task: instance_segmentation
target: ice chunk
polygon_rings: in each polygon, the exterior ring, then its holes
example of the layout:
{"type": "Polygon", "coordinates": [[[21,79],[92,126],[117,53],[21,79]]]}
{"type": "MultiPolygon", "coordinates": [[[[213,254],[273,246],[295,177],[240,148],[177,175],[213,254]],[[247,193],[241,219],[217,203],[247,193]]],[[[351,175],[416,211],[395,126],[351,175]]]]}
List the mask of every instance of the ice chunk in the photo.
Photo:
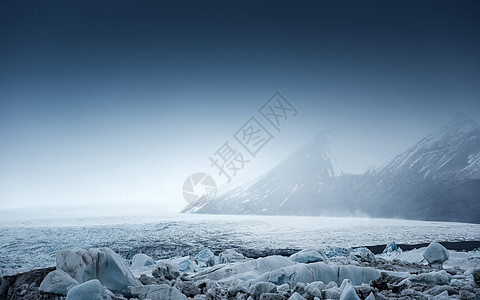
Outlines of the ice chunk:
{"type": "Polygon", "coordinates": [[[134,269],[135,269],[146,266],[153,265],[155,264],[155,261],[150,257],[142,253],[137,253],[132,259],[131,268],[134,269]]]}
{"type": "Polygon", "coordinates": [[[402,249],[400,247],[399,248],[395,242],[391,242],[393,243],[388,244],[385,249],[384,248],[383,254],[390,256],[394,255],[392,256],[398,255],[402,253],[402,249]]]}
{"type": "Polygon", "coordinates": [[[82,283],[92,279],[96,279],[96,262],[90,253],[86,250],[78,248],[76,248],[69,250],[63,250],[57,251],[56,256],[56,268],[64,271],[68,274],[74,279],[80,283],[82,283]]]}
{"type": "Polygon", "coordinates": [[[364,299],[367,300],[375,300],[375,296],[374,296],[373,292],[369,292],[371,293],[364,299]]]}
{"type": "Polygon", "coordinates": [[[268,281],[277,285],[288,284],[293,288],[298,282],[309,283],[316,281],[341,283],[345,279],[350,279],[354,285],[359,285],[363,283],[368,283],[372,280],[376,279],[380,276],[380,272],[372,268],[346,265],[346,266],[328,265],[322,262],[316,262],[318,263],[304,264],[296,264],[292,266],[277,269],[262,275],[255,279],[255,282],[268,281]]]}
{"type": "Polygon", "coordinates": [[[233,249],[228,249],[219,254],[219,262],[220,264],[227,263],[232,263],[245,260],[247,259],[244,255],[238,252],[233,249]]]}
{"type": "Polygon", "coordinates": [[[412,275],[407,278],[412,282],[417,282],[429,285],[445,285],[449,284],[451,279],[451,275],[442,269],[441,271],[431,272],[427,273],[423,273],[416,275],[412,275]]]}
{"type": "Polygon", "coordinates": [[[56,268],[64,271],[80,283],[88,281],[92,279],[97,279],[107,288],[114,292],[122,293],[126,291],[128,286],[136,286],[141,284],[134,276],[130,270],[126,261],[112,250],[108,248],[94,248],[87,250],[76,248],[75,249],[58,251],[56,257],[56,268]]]}
{"type": "Polygon", "coordinates": [[[449,254],[445,247],[440,244],[436,242],[435,242],[433,243],[432,243],[428,246],[423,254],[423,257],[427,260],[429,264],[434,265],[442,266],[445,261],[449,259],[449,254]]]}
{"type": "Polygon", "coordinates": [[[299,294],[299,293],[296,292],[292,294],[288,300],[307,300],[299,294]]]}
{"type": "Polygon", "coordinates": [[[134,287],[130,287],[130,293],[135,297],[140,299],[163,300],[185,300],[188,298],[177,289],[166,284],[161,284],[159,285],[149,285],[134,287]]]}
{"type": "Polygon", "coordinates": [[[369,249],[364,247],[360,247],[353,250],[350,254],[349,258],[352,260],[358,261],[361,262],[368,262],[373,263],[375,260],[375,255],[369,249]]]}
{"type": "Polygon", "coordinates": [[[71,288],[67,295],[66,300],[112,300],[114,297],[113,293],[107,289],[101,284],[99,280],[93,279],[88,281],[71,288]]]}
{"type": "Polygon", "coordinates": [[[47,274],[47,275],[41,283],[39,289],[41,292],[51,293],[59,295],[66,296],[69,290],[73,287],[79,284],[78,282],[65,272],[61,270],[56,270],[47,274]]]}
{"type": "Polygon", "coordinates": [[[380,272],[374,268],[366,267],[362,267],[350,265],[340,265],[339,268],[337,284],[341,282],[345,279],[349,279],[353,285],[360,285],[363,283],[368,283],[372,280],[374,280],[380,277],[380,272]]]}
{"type": "Polygon", "coordinates": [[[432,299],[434,300],[446,300],[451,299],[447,291],[445,291],[437,295],[432,299]]]}
{"type": "Polygon", "coordinates": [[[268,282],[258,282],[254,284],[253,284],[250,289],[250,294],[257,298],[262,294],[265,293],[273,293],[277,291],[276,285],[272,283],[268,282]]]}
{"type": "Polygon", "coordinates": [[[190,256],[184,256],[186,257],[182,257],[171,259],[171,261],[176,264],[177,264],[178,267],[180,272],[191,272],[198,268],[190,256]]]}
{"type": "Polygon", "coordinates": [[[353,250],[350,248],[339,247],[333,246],[327,246],[324,250],[325,255],[329,258],[337,256],[341,256],[348,257],[350,253],[353,250]]]}
{"type": "Polygon", "coordinates": [[[351,283],[350,282],[346,283],[346,284],[340,297],[340,300],[360,300],[360,299],[356,293],[356,292],[351,283]]]}
{"type": "Polygon", "coordinates": [[[215,264],[215,256],[213,252],[209,249],[207,248],[202,250],[198,253],[197,254],[194,259],[199,265],[210,266],[214,266],[215,264]]]}
{"type": "Polygon", "coordinates": [[[321,290],[325,289],[325,285],[323,282],[319,281],[316,281],[306,285],[305,289],[305,293],[304,295],[306,298],[311,299],[316,297],[320,299],[324,298],[323,297],[321,290]]]}
{"type": "Polygon", "coordinates": [[[318,251],[313,249],[307,249],[300,251],[290,256],[290,260],[291,259],[296,262],[301,263],[306,263],[319,262],[327,260],[327,258],[325,254],[324,254],[322,250],[318,251]]]}
{"type": "Polygon", "coordinates": [[[338,266],[334,265],[328,265],[322,262],[317,262],[319,263],[313,263],[308,265],[308,270],[312,273],[313,277],[312,283],[314,281],[320,281],[326,283],[335,282],[337,285],[338,279],[338,266]]]}
{"type": "Polygon", "coordinates": [[[134,276],[130,270],[126,261],[112,250],[108,248],[91,248],[89,251],[96,262],[96,267],[97,279],[106,287],[113,292],[118,293],[123,293],[128,291],[127,286],[137,286],[141,284],[134,276]]]}
{"type": "Polygon", "coordinates": [[[232,278],[247,280],[256,278],[261,275],[270,271],[295,264],[293,261],[286,257],[278,256],[268,256],[268,257],[242,262],[220,266],[216,269],[212,270],[206,270],[197,274],[197,275],[192,278],[195,280],[203,280],[205,279],[226,281],[234,279],[232,278]]]}

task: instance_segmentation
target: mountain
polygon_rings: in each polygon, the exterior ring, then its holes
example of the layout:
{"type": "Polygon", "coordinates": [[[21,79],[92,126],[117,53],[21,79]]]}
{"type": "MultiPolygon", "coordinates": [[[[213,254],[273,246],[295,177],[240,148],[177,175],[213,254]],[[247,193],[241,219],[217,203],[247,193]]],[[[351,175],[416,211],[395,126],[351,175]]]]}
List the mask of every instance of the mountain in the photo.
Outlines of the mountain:
{"type": "Polygon", "coordinates": [[[437,181],[461,179],[480,179],[480,170],[478,166],[480,154],[480,126],[463,113],[457,113],[447,126],[440,129],[421,140],[414,146],[395,158],[387,165],[377,171],[378,175],[382,177],[388,177],[403,178],[412,182],[416,182],[423,179],[431,179],[437,181]]]}
{"type": "Polygon", "coordinates": [[[358,197],[352,200],[354,205],[362,204],[369,209],[370,215],[377,216],[413,219],[473,222],[480,223],[480,126],[463,113],[457,113],[449,123],[435,132],[422,139],[415,145],[396,157],[388,164],[364,175],[356,189],[358,197]]]}
{"type": "Polygon", "coordinates": [[[229,193],[217,197],[214,201],[198,210],[201,213],[253,214],[278,214],[282,215],[309,214],[319,214],[321,210],[317,203],[329,203],[333,205],[338,198],[338,183],[337,176],[341,174],[329,159],[327,139],[320,133],[309,143],[294,153],[287,159],[251,184],[237,188],[229,193]],[[302,202],[302,206],[297,205],[302,202]]]}
{"type": "Polygon", "coordinates": [[[458,113],[447,125],[424,138],[403,153],[397,156],[384,166],[372,170],[360,175],[344,174],[336,169],[328,154],[328,143],[324,135],[318,135],[309,143],[297,151],[276,167],[251,184],[240,187],[218,197],[207,205],[199,207],[187,207],[185,211],[201,213],[291,215],[368,215],[374,217],[389,217],[426,220],[459,221],[480,223],[480,153],[480,126],[464,114],[458,113]]]}

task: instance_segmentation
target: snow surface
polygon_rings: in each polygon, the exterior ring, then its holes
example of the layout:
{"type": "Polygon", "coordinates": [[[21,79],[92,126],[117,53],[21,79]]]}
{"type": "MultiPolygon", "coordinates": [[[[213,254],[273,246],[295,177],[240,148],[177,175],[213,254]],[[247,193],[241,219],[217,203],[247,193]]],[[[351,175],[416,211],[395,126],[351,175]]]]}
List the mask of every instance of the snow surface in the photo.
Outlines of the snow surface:
{"type": "MultiPolygon", "coordinates": [[[[55,253],[59,250],[77,247],[85,249],[96,247],[108,247],[128,259],[141,252],[157,259],[194,255],[207,246],[217,255],[227,249],[247,250],[256,251],[258,255],[273,254],[275,249],[318,249],[327,246],[357,246],[386,244],[392,242],[411,244],[436,241],[453,241],[480,240],[480,224],[413,221],[386,219],[307,217],[192,215],[179,214],[175,215],[154,217],[105,219],[100,218],[75,220],[25,220],[19,223],[4,220],[0,226],[0,273],[13,272],[12,268],[18,270],[55,265],[55,253]]],[[[455,256],[451,257],[449,264],[455,256]]]]}

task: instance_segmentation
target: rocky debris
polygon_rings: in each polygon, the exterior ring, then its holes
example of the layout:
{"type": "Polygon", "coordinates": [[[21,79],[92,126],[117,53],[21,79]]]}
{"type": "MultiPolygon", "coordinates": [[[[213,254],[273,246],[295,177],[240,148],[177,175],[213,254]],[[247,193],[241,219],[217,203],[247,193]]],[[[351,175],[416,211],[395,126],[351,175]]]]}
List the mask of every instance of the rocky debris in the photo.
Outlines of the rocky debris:
{"type": "Polygon", "coordinates": [[[290,256],[290,259],[296,262],[301,263],[307,263],[320,262],[328,260],[328,259],[322,249],[318,251],[314,249],[305,249],[290,256]]]}
{"type": "MultiPolygon", "coordinates": [[[[18,299],[22,297],[25,299],[40,299],[40,292],[38,288],[46,275],[51,272],[55,270],[54,266],[49,268],[46,268],[33,270],[14,275],[0,277],[0,299],[18,299]]],[[[57,297],[52,295],[50,298],[49,295],[46,299],[60,299],[57,297]]]]}
{"type": "Polygon", "coordinates": [[[357,248],[350,252],[349,258],[352,260],[359,262],[364,262],[372,264],[375,262],[375,255],[368,248],[362,247],[361,248],[357,248]]]}
{"type": "Polygon", "coordinates": [[[480,269],[477,269],[472,271],[472,275],[475,283],[476,283],[476,285],[480,287],[480,269]]]}
{"type": "Polygon", "coordinates": [[[113,300],[115,297],[115,295],[101,284],[99,280],[93,279],[78,285],[70,289],[67,295],[66,300],[113,300]]]}
{"type": "Polygon", "coordinates": [[[154,277],[148,276],[145,274],[141,274],[139,278],[139,281],[144,285],[154,284],[161,283],[159,282],[161,281],[154,277]]]}
{"type": "Polygon", "coordinates": [[[47,274],[47,275],[41,283],[39,289],[42,292],[55,294],[59,295],[66,296],[69,290],[75,286],[79,284],[76,280],[72,278],[65,272],[61,270],[55,270],[47,274]]]}
{"type": "Polygon", "coordinates": [[[414,263],[410,263],[410,262],[397,259],[395,259],[392,261],[388,261],[377,257],[374,262],[373,265],[376,269],[389,271],[402,272],[408,272],[408,271],[413,269],[417,270],[421,272],[428,272],[436,270],[436,269],[428,265],[421,265],[414,263]]]}
{"type": "Polygon", "coordinates": [[[156,265],[152,272],[152,275],[157,278],[162,278],[162,277],[167,280],[170,280],[175,279],[180,276],[180,271],[178,265],[172,262],[168,261],[159,261],[156,265]]]}
{"type": "MultiPolygon", "coordinates": [[[[194,296],[202,293],[202,289],[200,288],[200,284],[197,283],[192,281],[183,281],[178,278],[174,284],[174,287],[178,289],[180,292],[188,297],[192,297],[193,298],[194,296]]],[[[238,292],[243,291],[241,292],[246,293],[246,290],[239,286],[235,286],[231,288],[235,288],[237,289],[233,292],[228,291],[231,296],[235,296],[238,292]]]]}
{"type": "Polygon", "coordinates": [[[374,288],[378,289],[380,291],[391,290],[395,287],[397,287],[399,283],[403,281],[406,278],[399,276],[394,276],[389,274],[385,272],[381,272],[381,273],[380,277],[372,281],[371,281],[370,285],[374,288]]]}
{"type": "Polygon", "coordinates": [[[423,254],[423,256],[430,265],[435,266],[442,267],[443,263],[449,259],[449,254],[446,248],[440,244],[436,242],[432,243],[428,246],[423,254]]]}

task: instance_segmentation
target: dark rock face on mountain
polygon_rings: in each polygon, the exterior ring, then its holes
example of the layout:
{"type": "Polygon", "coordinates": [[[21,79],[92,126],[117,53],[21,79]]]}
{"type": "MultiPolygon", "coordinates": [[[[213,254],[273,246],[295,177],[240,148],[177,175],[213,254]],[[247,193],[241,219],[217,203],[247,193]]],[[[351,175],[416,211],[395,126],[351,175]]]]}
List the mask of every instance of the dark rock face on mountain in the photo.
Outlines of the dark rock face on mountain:
{"type": "Polygon", "coordinates": [[[324,136],[320,135],[252,184],[238,188],[218,197],[213,201],[202,207],[187,207],[185,211],[204,213],[244,214],[297,215],[366,215],[374,217],[390,217],[425,220],[459,221],[480,223],[480,126],[464,114],[458,112],[449,124],[426,137],[384,166],[370,171],[362,175],[343,174],[335,169],[328,155],[328,145],[324,136]]]}

